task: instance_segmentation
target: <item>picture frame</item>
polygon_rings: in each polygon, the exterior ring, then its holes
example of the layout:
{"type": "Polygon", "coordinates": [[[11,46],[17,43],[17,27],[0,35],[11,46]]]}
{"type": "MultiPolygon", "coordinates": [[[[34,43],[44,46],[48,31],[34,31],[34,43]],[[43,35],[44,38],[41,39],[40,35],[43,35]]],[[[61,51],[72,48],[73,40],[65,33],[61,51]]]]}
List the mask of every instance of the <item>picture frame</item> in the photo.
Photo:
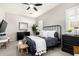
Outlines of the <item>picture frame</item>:
{"type": "Polygon", "coordinates": [[[19,30],[28,30],[28,23],[24,22],[19,22],[19,30]]]}

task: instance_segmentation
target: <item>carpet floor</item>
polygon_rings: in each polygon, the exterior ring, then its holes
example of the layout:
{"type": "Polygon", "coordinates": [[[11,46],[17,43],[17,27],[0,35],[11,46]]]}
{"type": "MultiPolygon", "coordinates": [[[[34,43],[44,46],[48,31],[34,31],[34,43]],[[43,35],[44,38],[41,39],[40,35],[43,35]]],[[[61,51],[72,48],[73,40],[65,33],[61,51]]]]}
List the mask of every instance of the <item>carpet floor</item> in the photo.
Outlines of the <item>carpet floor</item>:
{"type": "MultiPolygon", "coordinates": [[[[7,44],[7,48],[2,47],[4,48],[0,48],[0,56],[21,56],[19,52],[18,51],[17,46],[17,42],[11,42],[7,44]]],[[[41,55],[43,56],[73,56],[71,54],[61,51],[61,48],[59,47],[55,47],[57,48],[49,48],[46,54],[41,55]]],[[[29,56],[31,56],[30,52],[28,55],[29,56]]]]}

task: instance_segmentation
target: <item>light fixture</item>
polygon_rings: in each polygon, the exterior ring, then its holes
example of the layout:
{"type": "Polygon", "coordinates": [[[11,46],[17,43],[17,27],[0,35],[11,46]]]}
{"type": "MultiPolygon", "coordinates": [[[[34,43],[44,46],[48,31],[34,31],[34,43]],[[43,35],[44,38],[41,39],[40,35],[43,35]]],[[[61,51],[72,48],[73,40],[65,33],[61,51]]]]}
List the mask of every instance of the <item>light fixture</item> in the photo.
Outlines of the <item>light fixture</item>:
{"type": "Polygon", "coordinates": [[[31,4],[29,5],[31,9],[32,8],[35,6],[31,4]]]}

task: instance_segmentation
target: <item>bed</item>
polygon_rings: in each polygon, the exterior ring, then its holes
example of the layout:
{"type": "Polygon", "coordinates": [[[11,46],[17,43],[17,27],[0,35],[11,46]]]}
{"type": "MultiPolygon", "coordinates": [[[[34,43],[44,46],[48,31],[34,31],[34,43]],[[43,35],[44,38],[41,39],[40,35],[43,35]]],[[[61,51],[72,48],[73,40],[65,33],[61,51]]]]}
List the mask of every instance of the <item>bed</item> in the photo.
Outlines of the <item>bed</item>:
{"type": "Polygon", "coordinates": [[[51,26],[45,26],[44,25],[43,30],[49,31],[47,30],[51,31],[54,30],[57,32],[54,32],[54,37],[46,37],[48,38],[44,37],[43,37],[46,41],[47,47],[55,46],[60,44],[61,42],[61,37],[62,39],[61,32],[62,29],[60,25],[53,25],[51,26]]]}
{"type": "MultiPolygon", "coordinates": [[[[54,37],[46,37],[42,36],[36,37],[36,39],[37,37],[36,42],[38,38],[39,41],[42,42],[44,43],[42,43],[38,44],[42,46],[44,45],[45,47],[44,40],[46,42],[46,46],[45,50],[46,50],[50,47],[54,46],[54,47],[60,44],[61,42],[61,26],[59,25],[53,25],[51,26],[44,26],[43,29],[45,31],[50,31],[55,30],[57,32],[54,32],[54,37]],[[43,41],[41,41],[42,39],[43,41]],[[39,40],[39,38],[40,38],[40,39],[39,40]]],[[[36,46],[37,46],[35,42],[36,41],[31,38],[30,37],[26,37],[29,47],[29,51],[30,49],[32,56],[33,54],[34,56],[37,51],[36,50],[36,46]]],[[[36,54],[36,55],[40,55],[44,53],[42,52],[39,53],[41,54],[36,54]]],[[[46,51],[43,52],[46,53],[46,51]]],[[[39,42],[38,41],[38,43],[39,43],[39,42]]]]}

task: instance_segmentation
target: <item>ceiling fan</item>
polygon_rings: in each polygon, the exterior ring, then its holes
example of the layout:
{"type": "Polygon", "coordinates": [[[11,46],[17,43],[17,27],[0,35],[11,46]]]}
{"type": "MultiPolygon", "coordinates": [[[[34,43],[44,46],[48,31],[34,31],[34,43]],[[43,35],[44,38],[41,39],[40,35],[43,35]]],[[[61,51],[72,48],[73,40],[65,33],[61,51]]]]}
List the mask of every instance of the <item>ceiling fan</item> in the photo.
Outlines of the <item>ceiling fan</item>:
{"type": "Polygon", "coordinates": [[[42,6],[42,4],[40,3],[34,3],[36,4],[32,3],[21,3],[29,6],[28,7],[26,10],[30,10],[28,9],[32,8],[36,11],[37,11],[39,10],[35,7],[38,6],[42,6]]]}

